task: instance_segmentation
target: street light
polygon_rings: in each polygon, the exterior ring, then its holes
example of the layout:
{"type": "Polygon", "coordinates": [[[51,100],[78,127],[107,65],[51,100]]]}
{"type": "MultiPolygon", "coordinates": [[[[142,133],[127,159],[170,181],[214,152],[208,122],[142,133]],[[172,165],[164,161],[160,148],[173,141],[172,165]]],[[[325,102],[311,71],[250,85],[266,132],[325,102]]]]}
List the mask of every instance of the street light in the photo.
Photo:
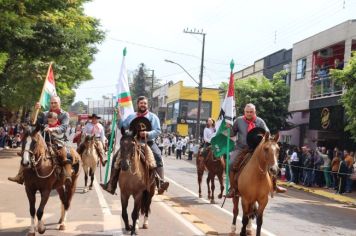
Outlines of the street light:
{"type": "MultiPolygon", "coordinates": [[[[150,94],[151,98],[150,105],[150,109],[152,109],[153,105],[153,98],[154,82],[154,70],[148,69],[145,70],[148,71],[152,72],[151,83],[151,92],[150,94]]],[[[151,77],[146,77],[149,78],[151,77]]]]}
{"type": "Polygon", "coordinates": [[[196,132],[195,136],[196,140],[196,143],[199,143],[200,131],[200,122],[201,112],[202,94],[202,81],[200,78],[200,83],[198,83],[190,73],[182,66],[178,63],[170,60],[165,59],[165,62],[175,64],[179,66],[198,86],[198,110],[197,117],[196,132]]]}
{"type": "Polygon", "coordinates": [[[89,101],[93,98],[88,98],[90,97],[86,98],[87,100],[87,113],[89,116],[89,101]]]}

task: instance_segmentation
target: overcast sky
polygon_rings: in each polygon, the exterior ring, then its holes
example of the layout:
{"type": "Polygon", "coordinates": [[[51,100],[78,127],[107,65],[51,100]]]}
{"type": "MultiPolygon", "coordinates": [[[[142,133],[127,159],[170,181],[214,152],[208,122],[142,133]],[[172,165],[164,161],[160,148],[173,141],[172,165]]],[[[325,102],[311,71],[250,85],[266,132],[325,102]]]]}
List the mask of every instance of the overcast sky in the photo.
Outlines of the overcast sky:
{"type": "Polygon", "coordinates": [[[116,94],[115,86],[117,82],[122,58],[122,49],[127,46],[126,62],[129,75],[142,63],[146,64],[147,68],[155,70],[155,76],[163,82],[183,80],[185,85],[194,86],[194,82],[176,65],[164,62],[165,58],[179,63],[198,80],[202,47],[202,36],[183,33],[183,29],[203,29],[206,35],[203,87],[216,87],[223,81],[227,81],[229,76],[229,63],[232,58],[236,63],[234,72],[269,54],[284,48],[288,49],[292,47],[294,43],[350,19],[356,19],[356,0],[250,0],[246,1],[234,0],[152,0],[148,1],[140,0],[95,0],[85,5],[86,14],[100,19],[102,28],[107,33],[105,41],[98,46],[99,50],[95,57],[95,62],[90,66],[94,79],[84,83],[77,89],[75,101],[86,101],[86,98],[99,99],[103,96],[111,93],[116,94]]]}

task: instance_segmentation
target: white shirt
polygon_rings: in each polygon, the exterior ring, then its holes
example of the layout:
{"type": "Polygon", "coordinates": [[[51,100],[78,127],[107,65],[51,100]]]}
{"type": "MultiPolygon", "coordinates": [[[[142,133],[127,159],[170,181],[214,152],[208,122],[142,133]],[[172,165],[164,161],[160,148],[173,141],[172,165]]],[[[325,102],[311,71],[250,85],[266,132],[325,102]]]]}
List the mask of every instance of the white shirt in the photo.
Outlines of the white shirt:
{"type": "Polygon", "coordinates": [[[182,150],[182,148],[183,144],[181,140],[178,140],[176,144],[176,149],[178,150],[182,150]]]}
{"type": "Polygon", "coordinates": [[[214,128],[210,128],[206,127],[204,130],[204,135],[203,133],[204,140],[205,142],[210,143],[212,138],[213,137],[215,133],[215,129],[214,128]]]}
{"type": "Polygon", "coordinates": [[[293,152],[291,156],[291,161],[294,162],[298,162],[299,160],[298,156],[296,152],[293,152]]]}
{"type": "Polygon", "coordinates": [[[89,122],[85,125],[84,130],[85,135],[95,135],[96,138],[100,138],[100,139],[104,144],[105,142],[105,134],[104,127],[99,123],[98,123],[94,125],[90,122],[89,122]]]}

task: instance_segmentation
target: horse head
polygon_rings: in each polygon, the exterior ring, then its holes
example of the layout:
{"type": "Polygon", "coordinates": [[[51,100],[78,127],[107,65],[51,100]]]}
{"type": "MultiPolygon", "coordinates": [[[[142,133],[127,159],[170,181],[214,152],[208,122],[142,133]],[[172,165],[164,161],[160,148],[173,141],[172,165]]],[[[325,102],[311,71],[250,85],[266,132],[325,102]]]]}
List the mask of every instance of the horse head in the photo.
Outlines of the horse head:
{"type": "Polygon", "coordinates": [[[129,169],[131,165],[132,157],[134,156],[135,146],[135,140],[133,135],[131,131],[126,130],[122,128],[121,127],[122,138],[121,136],[120,145],[120,166],[123,171],[125,171],[129,169]]]}
{"type": "Polygon", "coordinates": [[[278,160],[279,152],[280,148],[278,144],[279,137],[279,133],[278,133],[273,137],[271,137],[270,133],[266,132],[260,145],[259,145],[263,150],[265,158],[265,161],[267,165],[268,170],[273,174],[277,175],[279,170],[278,165],[278,160]]]}
{"type": "Polygon", "coordinates": [[[44,140],[40,132],[41,131],[43,127],[39,124],[35,126],[27,125],[26,124],[22,126],[24,133],[24,135],[22,141],[22,157],[21,164],[26,167],[30,165],[32,157],[33,158],[35,159],[46,151],[46,145],[44,140]]]}

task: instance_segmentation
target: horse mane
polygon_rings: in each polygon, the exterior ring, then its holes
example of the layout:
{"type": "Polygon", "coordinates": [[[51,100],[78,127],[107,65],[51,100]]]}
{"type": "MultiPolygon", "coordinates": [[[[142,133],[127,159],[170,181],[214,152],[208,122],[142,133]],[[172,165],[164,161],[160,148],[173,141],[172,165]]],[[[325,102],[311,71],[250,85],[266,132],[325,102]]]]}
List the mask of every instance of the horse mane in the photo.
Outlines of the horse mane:
{"type": "Polygon", "coordinates": [[[34,154],[37,155],[41,156],[45,156],[46,153],[48,149],[47,145],[44,139],[40,133],[38,132],[34,135],[35,141],[36,139],[37,144],[34,149],[34,154]]]}

